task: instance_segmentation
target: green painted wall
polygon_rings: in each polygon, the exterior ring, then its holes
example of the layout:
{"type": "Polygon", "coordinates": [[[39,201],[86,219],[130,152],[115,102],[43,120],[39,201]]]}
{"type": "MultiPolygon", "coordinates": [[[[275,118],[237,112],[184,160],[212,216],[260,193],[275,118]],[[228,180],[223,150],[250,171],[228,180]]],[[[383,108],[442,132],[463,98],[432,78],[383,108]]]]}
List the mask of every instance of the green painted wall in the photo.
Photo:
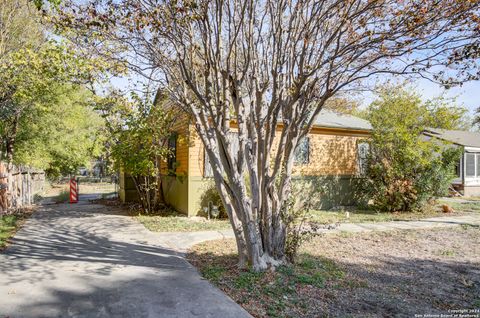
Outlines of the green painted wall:
{"type": "Polygon", "coordinates": [[[120,199],[123,203],[132,202],[138,202],[139,200],[138,194],[135,187],[133,180],[130,175],[123,173],[125,172],[120,172],[119,177],[119,195],[120,199]]]}
{"type": "MultiPolygon", "coordinates": [[[[307,201],[311,204],[310,208],[315,209],[330,209],[337,206],[350,206],[355,205],[359,202],[355,191],[356,184],[362,180],[355,176],[303,176],[303,177],[293,177],[294,194],[298,207],[307,201]]],[[[188,188],[188,216],[195,216],[203,213],[202,207],[207,205],[210,198],[204,195],[207,190],[214,185],[213,179],[200,177],[189,177],[188,188]]]]}
{"type": "Polygon", "coordinates": [[[188,178],[186,177],[162,176],[163,190],[166,202],[172,206],[177,211],[190,216],[189,210],[188,197],[189,199],[188,178]]]}
{"type": "Polygon", "coordinates": [[[293,177],[294,196],[296,200],[296,205],[301,205],[308,201],[311,209],[330,209],[336,206],[350,206],[357,205],[359,200],[356,190],[358,182],[361,182],[361,178],[354,176],[344,175],[346,176],[311,176],[293,177]]]}
{"type": "Polygon", "coordinates": [[[208,202],[213,199],[208,197],[207,191],[211,188],[215,186],[212,178],[194,177],[189,177],[189,185],[188,189],[189,193],[189,203],[188,201],[189,209],[189,216],[195,216],[203,214],[202,208],[208,206],[208,202]]]}

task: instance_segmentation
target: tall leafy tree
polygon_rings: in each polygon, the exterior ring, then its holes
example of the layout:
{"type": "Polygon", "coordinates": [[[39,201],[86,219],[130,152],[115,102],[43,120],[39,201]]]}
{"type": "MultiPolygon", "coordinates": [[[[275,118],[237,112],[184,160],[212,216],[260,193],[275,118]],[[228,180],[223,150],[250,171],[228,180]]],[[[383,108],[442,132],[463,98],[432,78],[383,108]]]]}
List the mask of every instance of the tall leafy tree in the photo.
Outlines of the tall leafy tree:
{"type": "Polygon", "coordinates": [[[409,211],[422,208],[431,199],[446,194],[454,176],[454,167],[458,162],[460,154],[458,150],[443,142],[426,140],[421,133],[427,128],[457,129],[463,127],[463,119],[466,109],[445,104],[442,99],[436,99],[425,102],[421,100],[420,96],[401,87],[390,87],[382,89],[377,100],[372,103],[367,110],[366,115],[373,127],[371,138],[371,151],[365,177],[361,185],[367,199],[373,200],[373,204],[377,209],[391,211],[409,211]]]}
{"type": "Polygon", "coordinates": [[[159,81],[169,93],[170,97],[191,116],[209,158],[216,183],[236,236],[240,265],[251,264],[256,271],[284,263],[289,201],[291,192],[293,156],[296,147],[312,126],[316,117],[328,100],[363,83],[367,79],[386,74],[422,76],[449,86],[478,77],[479,0],[347,0],[337,1],[331,0],[179,1],[89,0],[81,3],[67,0],[51,19],[62,31],[83,46],[87,45],[91,51],[127,61],[132,69],[159,81]],[[239,147],[234,147],[231,139],[232,132],[238,133],[239,147]],[[239,129],[232,130],[232,121],[239,129]]]}
{"type": "Polygon", "coordinates": [[[40,22],[41,17],[36,9],[26,0],[0,0],[0,60],[10,53],[17,51],[25,47],[38,47],[45,41],[45,37],[43,33],[43,28],[40,22]]]}
{"type": "Polygon", "coordinates": [[[52,88],[53,97],[45,101],[48,105],[39,104],[20,119],[16,144],[15,163],[31,166],[45,170],[50,177],[56,177],[73,173],[81,166],[87,165],[91,159],[101,155],[102,138],[99,134],[104,126],[104,121],[98,113],[94,111],[92,104],[93,94],[80,86],[60,84],[52,88]]]}
{"type": "Polygon", "coordinates": [[[3,143],[0,149],[7,161],[13,162],[17,137],[22,121],[25,125],[28,120],[33,123],[37,118],[33,117],[38,112],[54,106],[58,93],[59,83],[72,82],[81,83],[88,82],[93,74],[100,72],[105,69],[100,60],[88,60],[80,58],[66,46],[53,42],[47,42],[38,49],[24,48],[11,53],[0,62],[0,133],[3,143]]]}

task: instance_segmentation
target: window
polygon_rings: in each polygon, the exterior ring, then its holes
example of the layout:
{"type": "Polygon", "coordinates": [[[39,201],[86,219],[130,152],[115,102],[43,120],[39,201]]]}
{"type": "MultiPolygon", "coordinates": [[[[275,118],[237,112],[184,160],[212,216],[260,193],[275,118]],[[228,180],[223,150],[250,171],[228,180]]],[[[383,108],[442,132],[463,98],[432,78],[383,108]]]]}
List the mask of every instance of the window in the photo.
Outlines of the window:
{"type": "Polygon", "coordinates": [[[204,151],[204,177],[213,177],[213,171],[206,151],[204,151]]]}
{"type": "Polygon", "coordinates": [[[370,149],[370,144],[366,142],[362,142],[357,144],[358,165],[358,170],[360,175],[365,175],[366,173],[368,161],[368,156],[370,149]]]}
{"type": "Polygon", "coordinates": [[[466,177],[475,177],[475,157],[476,157],[474,153],[466,153],[465,158],[466,177]]]}
{"type": "Polygon", "coordinates": [[[476,156],[476,176],[479,177],[480,177],[480,153],[477,153],[476,156]]]}
{"type": "Polygon", "coordinates": [[[309,163],[309,150],[310,146],[309,141],[309,137],[304,137],[304,138],[300,140],[294,153],[294,164],[299,165],[304,165],[309,163]]]}
{"type": "Polygon", "coordinates": [[[175,172],[176,166],[177,146],[177,134],[174,134],[169,138],[168,143],[169,155],[167,161],[167,167],[169,171],[171,174],[175,172]]]}
{"type": "Polygon", "coordinates": [[[461,159],[456,163],[455,168],[455,175],[459,178],[463,177],[462,176],[462,159],[461,159]]]}
{"type": "MultiPolygon", "coordinates": [[[[233,151],[234,160],[235,160],[238,153],[239,147],[239,142],[238,133],[234,132],[230,132],[230,135],[229,135],[231,143],[232,153],[233,151]]],[[[213,177],[213,172],[211,164],[206,151],[204,149],[204,170],[203,175],[206,179],[207,178],[213,177]]]]}

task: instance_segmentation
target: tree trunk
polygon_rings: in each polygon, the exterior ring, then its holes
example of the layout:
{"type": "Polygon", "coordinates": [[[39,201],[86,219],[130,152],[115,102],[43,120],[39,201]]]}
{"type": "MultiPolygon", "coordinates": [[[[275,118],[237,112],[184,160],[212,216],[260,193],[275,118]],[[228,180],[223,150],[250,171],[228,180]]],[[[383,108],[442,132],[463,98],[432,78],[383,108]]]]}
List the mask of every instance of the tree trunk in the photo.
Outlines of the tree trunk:
{"type": "Polygon", "coordinates": [[[146,204],[146,199],[144,191],[143,191],[141,183],[139,179],[138,178],[140,177],[131,176],[138,194],[143,211],[148,213],[148,208],[146,204]]]}
{"type": "Polygon", "coordinates": [[[165,202],[164,194],[163,191],[163,187],[161,171],[160,169],[161,159],[158,155],[156,161],[157,168],[156,171],[157,171],[156,176],[156,182],[154,200],[154,207],[157,209],[161,207],[165,202]]]}
{"type": "Polygon", "coordinates": [[[16,114],[13,120],[11,130],[6,138],[6,156],[7,162],[9,165],[13,164],[14,153],[15,149],[16,135],[17,137],[20,115],[16,114]]]}
{"type": "MultiPolygon", "coordinates": [[[[235,232],[235,236],[237,240],[237,245],[239,253],[239,264],[245,263],[245,258],[254,271],[263,271],[269,268],[275,268],[280,265],[285,264],[286,260],[284,252],[286,237],[286,228],[280,218],[272,218],[265,228],[260,228],[260,224],[257,216],[272,214],[261,211],[258,213],[253,213],[251,199],[243,193],[234,193],[229,200],[233,203],[229,205],[231,210],[228,217],[237,221],[231,222],[235,232]],[[241,223],[239,216],[244,218],[241,223]]],[[[264,207],[272,207],[272,204],[263,204],[264,207]]],[[[273,213],[279,216],[279,213],[273,213]]]]}
{"type": "Polygon", "coordinates": [[[247,250],[247,243],[245,239],[244,233],[241,220],[238,217],[238,215],[235,210],[227,190],[224,184],[215,176],[216,185],[226,211],[233,230],[236,241],[238,253],[239,260],[238,261],[238,268],[246,268],[249,263],[251,263],[247,250]]]}

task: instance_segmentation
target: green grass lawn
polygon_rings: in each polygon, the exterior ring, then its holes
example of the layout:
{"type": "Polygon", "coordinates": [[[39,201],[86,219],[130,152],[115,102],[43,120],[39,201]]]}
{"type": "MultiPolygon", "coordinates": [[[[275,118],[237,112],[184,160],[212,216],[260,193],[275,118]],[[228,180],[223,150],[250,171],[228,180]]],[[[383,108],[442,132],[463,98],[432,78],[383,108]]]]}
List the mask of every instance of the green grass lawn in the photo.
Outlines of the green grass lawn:
{"type": "Polygon", "coordinates": [[[350,211],[347,218],[347,212],[330,210],[327,211],[323,210],[312,210],[307,215],[308,220],[312,222],[321,224],[342,223],[348,222],[353,223],[376,222],[402,221],[407,220],[417,220],[431,217],[444,216],[444,214],[438,211],[418,212],[377,212],[369,210],[365,211],[359,210],[350,211]]]}
{"type": "Polygon", "coordinates": [[[134,217],[143,224],[148,230],[156,232],[187,232],[198,231],[221,230],[231,229],[230,224],[228,220],[205,220],[191,219],[184,216],[174,215],[167,216],[149,215],[138,215],[134,217]]]}
{"type": "Polygon", "coordinates": [[[17,216],[13,215],[3,215],[5,216],[0,216],[0,250],[4,248],[5,248],[9,238],[12,237],[16,230],[17,224],[19,220],[17,216]]]}
{"type": "Polygon", "coordinates": [[[480,213],[480,201],[470,202],[454,202],[440,199],[435,206],[432,206],[420,212],[378,212],[370,210],[350,210],[348,218],[346,211],[330,210],[311,210],[306,216],[308,217],[309,221],[322,224],[328,224],[340,222],[360,223],[367,222],[381,222],[396,221],[415,220],[433,217],[445,216],[446,214],[442,212],[441,207],[442,204],[446,204],[455,209],[453,215],[458,215],[475,212],[480,213]]]}
{"type": "MultiPolygon", "coordinates": [[[[310,222],[321,224],[343,223],[347,222],[352,223],[377,222],[402,221],[423,219],[428,218],[446,216],[442,211],[441,204],[447,204],[453,208],[455,212],[447,215],[460,215],[473,212],[480,213],[480,201],[464,203],[460,202],[445,201],[440,199],[435,206],[428,208],[421,212],[378,212],[370,210],[350,210],[347,218],[346,211],[332,210],[312,210],[308,212],[306,216],[310,222]]],[[[188,218],[182,215],[170,213],[168,216],[150,215],[139,215],[135,216],[145,227],[151,231],[158,232],[187,232],[194,231],[223,230],[231,228],[228,220],[210,220],[194,219],[188,218]]]]}
{"type": "Polygon", "coordinates": [[[459,202],[455,202],[454,200],[444,200],[440,199],[438,204],[446,204],[453,208],[454,210],[459,212],[480,213],[480,198],[475,198],[471,200],[469,197],[469,202],[462,202],[459,198],[459,202]]]}

